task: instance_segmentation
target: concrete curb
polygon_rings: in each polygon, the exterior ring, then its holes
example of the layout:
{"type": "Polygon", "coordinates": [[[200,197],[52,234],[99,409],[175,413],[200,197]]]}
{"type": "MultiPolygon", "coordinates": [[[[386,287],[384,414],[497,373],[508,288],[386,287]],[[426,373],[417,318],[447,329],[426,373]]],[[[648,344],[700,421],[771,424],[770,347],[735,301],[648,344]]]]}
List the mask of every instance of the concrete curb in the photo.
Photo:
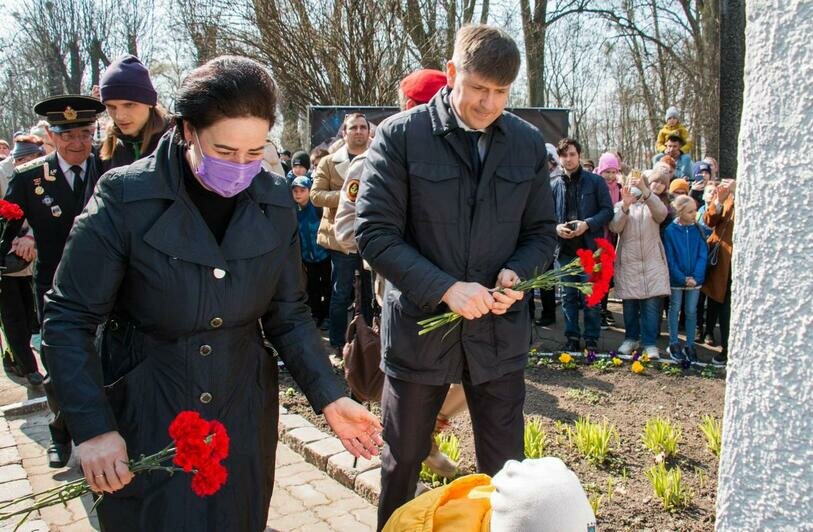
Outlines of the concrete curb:
{"type": "Polygon", "coordinates": [[[7,418],[23,416],[37,411],[45,409],[48,407],[46,397],[40,397],[0,407],[0,415],[7,417],[7,418]]]}
{"type": "Polygon", "coordinates": [[[278,428],[279,439],[311,464],[342,485],[354,491],[377,507],[380,490],[380,460],[376,457],[370,460],[360,458],[356,460],[350,453],[345,450],[340,440],[318,429],[301,416],[285,413],[281,408],[278,428]]]}

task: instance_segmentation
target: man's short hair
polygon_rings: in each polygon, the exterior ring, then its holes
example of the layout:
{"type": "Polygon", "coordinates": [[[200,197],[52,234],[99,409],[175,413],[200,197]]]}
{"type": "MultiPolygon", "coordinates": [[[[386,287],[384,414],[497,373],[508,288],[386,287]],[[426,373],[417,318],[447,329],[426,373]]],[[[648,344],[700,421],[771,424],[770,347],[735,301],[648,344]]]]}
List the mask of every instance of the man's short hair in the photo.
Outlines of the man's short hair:
{"type": "MultiPolygon", "coordinates": [[[[358,112],[354,112],[346,114],[342,123],[343,126],[348,123],[358,118],[364,119],[368,127],[370,126],[369,121],[364,113],[358,112]]],[[[342,129],[344,132],[344,127],[342,129]]]]}
{"type": "Polygon", "coordinates": [[[685,140],[680,135],[676,134],[673,134],[668,136],[666,141],[678,142],[681,147],[685,144],[685,140]]]}
{"type": "Polygon", "coordinates": [[[520,53],[514,40],[505,32],[497,27],[486,25],[467,25],[460,28],[456,35],[452,60],[456,68],[461,71],[477,74],[499,85],[504,86],[512,84],[517,76],[520,64],[520,53]]]}
{"type": "Polygon", "coordinates": [[[561,139],[557,145],[557,152],[560,156],[566,153],[570,146],[574,146],[578,154],[581,154],[581,147],[580,143],[576,140],[568,137],[564,137],[566,138],[561,139]]]}

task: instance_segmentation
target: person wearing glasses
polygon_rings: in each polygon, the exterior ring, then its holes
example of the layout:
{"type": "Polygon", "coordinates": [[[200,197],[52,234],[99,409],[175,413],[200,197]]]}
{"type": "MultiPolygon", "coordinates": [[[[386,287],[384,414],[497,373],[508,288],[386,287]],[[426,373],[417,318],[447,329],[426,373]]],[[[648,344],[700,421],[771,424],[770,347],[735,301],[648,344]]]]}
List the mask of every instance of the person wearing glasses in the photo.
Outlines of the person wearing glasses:
{"type": "MultiPolygon", "coordinates": [[[[5,259],[26,220],[35,238],[16,242],[14,252],[27,261],[33,257],[35,245],[34,279],[37,310],[41,321],[45,294],[50,288],[74,219],[83,209],[100,175],[98,162],[92,151],[95,122],[98,114],[105,110],[105,106],[95,97],[77,95],[64,95],[45,99],[34,106],[34,112],[45,117],[48,123],[48,138],[56,148],[54,152],[17,167],[8,185],[4,199],[20,206],[24,214],[23,219],[7,222],[0,240],[0,256],[5,259]]],[[[49,406],[54,414],[54,420],[50,423],[51,443],[48,449],[50,467],[64,467],[71,455],[71,438],[60,413],[51,387],[50,378],[46,377],[44,384],[49,406]]],[[[41,354],[44,366],[48,369],[47,350],[44,345],[41,354]]]]}

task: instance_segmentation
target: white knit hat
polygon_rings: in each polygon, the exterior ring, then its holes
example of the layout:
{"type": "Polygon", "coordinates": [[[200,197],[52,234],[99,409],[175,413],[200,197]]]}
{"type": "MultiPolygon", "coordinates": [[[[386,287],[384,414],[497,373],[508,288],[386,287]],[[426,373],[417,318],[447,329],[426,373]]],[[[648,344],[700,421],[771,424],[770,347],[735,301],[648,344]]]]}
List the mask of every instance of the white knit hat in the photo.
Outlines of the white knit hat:
{"type": "Polygon", "coordinates": [[[673,117],[675,118],[679,118],[680,114],[677,108],[673,106],[671,106],[666,110],[665,120],[669,120],[668,119],[673,117]]]}
{"type": "Polygon", "coordinates": [[[547,457],[540,459],[527,459],[520,462],[509,460],[491,481],[495,489],[491,495],[491,532],[594,532],[596,528],[596,520],[587,497],[577,477],[560,459],[553,457],[547,457]]]}

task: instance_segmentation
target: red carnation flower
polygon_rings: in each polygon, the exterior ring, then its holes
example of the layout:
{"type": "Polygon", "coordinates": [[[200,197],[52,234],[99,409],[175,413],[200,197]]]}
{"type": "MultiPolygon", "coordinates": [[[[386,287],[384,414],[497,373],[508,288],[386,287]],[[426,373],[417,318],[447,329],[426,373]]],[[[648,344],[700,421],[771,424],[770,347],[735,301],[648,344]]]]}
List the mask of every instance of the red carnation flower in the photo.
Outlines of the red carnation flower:
{"type": "Polygon", "coordinates": [[[214,420],[209,422],[209,432],[212,436],[209,446],[211,449],[211,459],[219,461],[228,457],[230,440],[227,433],[224,425],[218,421],[214,420]]]}
{"type": "Polygon", "coordinates": [[[209,429],[210,423],[202,418],[199,413],[191,411],[183,411],[174,419],[169,428],[169,434],[175,443],[176,453],[172,461],[185,471],[190,472],[210,459],[211,451],[205,440],[210,434],[209,429]]]}
{"type": "Polygon", "coordinates": [[[17,204],[4,200],[0,200],[0,218],[9,221],[16,220],[22,218],[24,214],[21,208],[17,204]]]}
{"type": "Polygon", "coordinates": [[[217,492],[227,479],[227,469],[217,461],[209,461],[198,468],[192,479],[191,485],[192,489],[198,496],[202,497],[211,495],[217,492]]]}
{"type": "Polygon", "coordinates": [[[577,254],[580,261],[583,269],[586,274],[590,277],[594,276],[595,262],[593,252],[587,249],[578,249],[577,254]]]}

